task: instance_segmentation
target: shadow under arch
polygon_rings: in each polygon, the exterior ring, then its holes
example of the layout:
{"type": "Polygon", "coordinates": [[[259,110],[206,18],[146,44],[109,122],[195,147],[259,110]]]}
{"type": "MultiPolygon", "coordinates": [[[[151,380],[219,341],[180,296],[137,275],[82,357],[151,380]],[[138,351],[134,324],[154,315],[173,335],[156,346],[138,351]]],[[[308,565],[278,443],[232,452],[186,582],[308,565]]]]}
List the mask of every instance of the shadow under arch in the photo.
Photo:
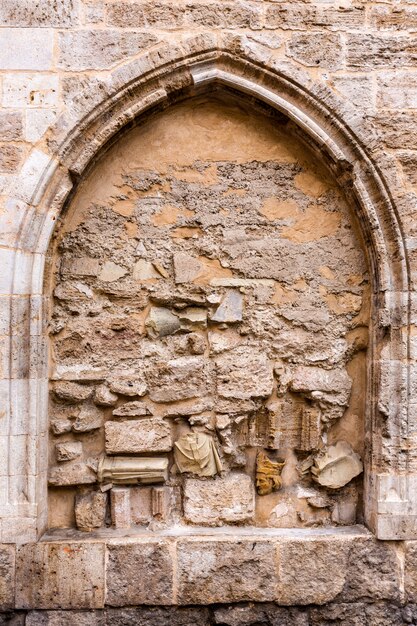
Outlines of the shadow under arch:
{"type": "MultiPolygon", "coordinates": [[[[375,145],[375,137],[359,124],[355,132],[342,118],[341,113],[327,102],[325,93],[320,97],[284,73],[233,51],[224,49],[202,49],[167,61],[162,53],[153,63],[138,65],[146,70],[123,82],[112,94],[108,94],[68,132],[61,120],[61,129],[50,142],[54,157],[37,181],[32,198],[42,219],[33,249],[37,261],[28,268],[30,284],[38,288],[42,281],[44,261],[57,218],[61,220],[74,191],[101,154],[145,115],[162,110],[180,100],[202,94],[214,86],[221,86],[263,103],[285,115],[291,122],[294,129],[329,166],[353,206],[366,248],[371,275],[372,295],[366,425],[367,449],[365,480],[365,515],[367,524],[381,539],[399,539],[417,537],[417,495],[417,469],[410,463],[408,450],[409,424],[408,414],[409,402],[409,270],[400,222],[392,197],[378,166],[366,147],[375,145]]],[[[46,417],[39,414],[39,396],[45,393],[46,377],[30,369],[28,381],[39,380],[35,394],[29,394],[28,412],[36,417],[35,431],[44,433],[47,429],[46,417]]],[[[37,488],[32,501],[38,511],[46,507],[46,483],[44,463],[38,454],[38,481],[43,481],[37,488]]],[[[21,231],[18,247],[24,247],[34,225],[28,219],[21,231]]],[[[45,518],[40,515],[37,525],[37,533],[44,531],[45,518]]],[[[15,272],[21,272],[20,264],[15,264],[15,272]]]]}

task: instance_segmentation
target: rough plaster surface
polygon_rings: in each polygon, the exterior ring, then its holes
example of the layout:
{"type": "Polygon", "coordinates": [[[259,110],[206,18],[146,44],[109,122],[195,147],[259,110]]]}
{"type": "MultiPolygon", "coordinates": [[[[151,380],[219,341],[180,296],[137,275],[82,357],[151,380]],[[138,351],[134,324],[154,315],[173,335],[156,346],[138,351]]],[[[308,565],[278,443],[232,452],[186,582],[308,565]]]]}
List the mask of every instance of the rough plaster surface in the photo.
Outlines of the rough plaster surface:
{"type": "MultiPolygon", "coordinates": [[[[50,481],[54,488],[76,484],[75,468],[82,473],[80,484],[90,482],[92,459],[100,454],[163,454],[171,451],[174,439],[191,428],[201,428],[214,437],[224,468],[218,479],[189,481],[184,488],[185,521],[213,525],[253,521],[254,455],[259,446],[286,460],[283,491],[257,499],[255,522],[268,526],[320,525],[343,521],[333,513],[338,501],[357,501],[360,479],[343,490],[334,490],[322,508],[310,506],[306,498],[327,493],[307,474],[301,478],[295,466],[327,444],[346,439],[363,456],[364,390],[366,386],[365,356],[369,318],[368,273],[353,215],[333,178],[286,128],[286,122],[251,113],[242,103],[214,95],[157,115],[110,150],[81,188],[54,243],[51,276],[54,299],[51,314],[51,402],[50,481]],[[93,400],[102,386],[117,397],[116,407],[107,408],[93,400]],[[80,443],[83,449],[77,461],[60,457],[62,444],[80,443]],[[190,409],[184,417],[179,402],[188,401],[190,409]],[[171,408],[177,417],[162,417],[171,408]]],[[[62,511],[55,512],[56,496],[50,505],[50,526],[62,525],[62,511]]],[[[181,493],[183,482],[173,466],[169,484],[181,493]]],[[[361,519],[354,506],[347,524],[361,519]]],[[[172,521],[182,518],[177,504],[172,511],[172,521]]],[[[68,509],[68,526],[73,517],[68,509]]]]}

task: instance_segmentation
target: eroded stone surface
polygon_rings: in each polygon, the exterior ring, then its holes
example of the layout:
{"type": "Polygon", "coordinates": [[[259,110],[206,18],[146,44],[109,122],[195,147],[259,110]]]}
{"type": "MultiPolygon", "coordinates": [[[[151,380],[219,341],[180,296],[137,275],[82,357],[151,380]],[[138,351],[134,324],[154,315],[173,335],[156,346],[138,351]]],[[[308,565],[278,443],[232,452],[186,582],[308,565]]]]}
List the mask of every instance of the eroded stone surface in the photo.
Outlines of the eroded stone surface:
{"type": "Polygon", "coordinates": [[[104,563],[105,547],[103,543],[93,543],[47,543],[27,544],[18,548],[16,558],[16,608],[75,609],[101,608],[104,604],[104,563]]]}
{"type": "Polygon", "coordinates": [[[163,452],[171,451],[172,445],[172,437],[169,423],[165,421],[154,418],[144,418],[144,419],[121,422],[108,421],[105,425],[106,450],[107,454],[130,453],[163,452]]]}
{"type": "Polygon", "coordinates": [[[184,488],[184,514],[187,521],[197,524],[216,526],[224,523],[249,522],[253,519],[254,511],[254,485],[250,477],[244,474],[234,474],[228,477],[202,481],[197,479],[186,478],[184,488]]]}
{"type": "Polygon", "coordinates": [[[106,603],[111,606],[119,606],[147,604],[154,604],[169,605],[173,603],[173,568],[172,559],[167,542],[161,541],[148,541],[141,543],[123,543],[111,542],[108,547],[107,579],[108,583],[106,603]]]}
{"type": "Polygon", "coordinates": [[[100,527],[104,525],[107,503],[107,494],[95,491],[79,495],[76,497],[75,508],[75,514],[76,524],[78,529],[87,532],[100,527]]]}
{"type": "Polygon", "coordinates": [[[249,539],[245,538],[239,541],[209,541],[182,540],[178,542],[178,567],[179,585],[178,596],[180,604],[199,603],[204,605],[224,602],[259,601],[273,600],[275,596],[276,574],[276,560],[274,552],[268,543],[255,538],[249,539]]]}

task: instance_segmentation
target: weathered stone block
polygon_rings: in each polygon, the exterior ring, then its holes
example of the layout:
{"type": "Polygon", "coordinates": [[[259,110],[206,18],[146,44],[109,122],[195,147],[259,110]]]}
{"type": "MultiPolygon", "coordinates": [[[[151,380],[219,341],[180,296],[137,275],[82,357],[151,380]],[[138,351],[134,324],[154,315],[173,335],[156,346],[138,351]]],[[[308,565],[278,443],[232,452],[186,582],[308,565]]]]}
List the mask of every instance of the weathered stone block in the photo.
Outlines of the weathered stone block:
{"type": "Polygon", "coordinates": [[[217,380],[217,388],[219,395],[226,398],[247,399],[254,397],[267,397],[272,393],[273,383],[272,366],[265,355],[256,350],[249,348],[238,348],[221,356],[216,360],[217,380]]]}
{"type": "Polygon", "coordinates": [[[10,141],[22,138],[23,129],[22,114],[20,111],[9,111],[5,110],[0,112],[0,141],[10,141]]]}
{"type": "MultiPolygon", "coordinates": [[[[5,107],[45,107],[58,105],[58,94],[59,80],[57,75],[49,74],[8,74],[4,77],[3,86],[3,103],[5,107]]],[[[0,8],[1,13],[2,7],[0,8]]]]}
{"type": "Polygon", "coordinates": [[[65,442],[56,444],[55,450],[57,461],[62,462],[70,461],[82,455],[82,442],[65,442]]]}
{"type": "Polygon", "coordinates": [[[294,605],[323,604],[335,598],[342,592],[346,579],[346,572],[350,543],[349,539],[339,539],[322,537],[311,539],[303,538],[291,540],[281,540],[278,545],[278,553],[279,571],[278,576],[277,599],[280,604],[294,605]]]}
{"type": "Polygon", "coordinates": [[[77,0],[37,0],[35,3],[30,0],[20,0],[17,2],[14,0],[2,0],[0,8],[0,23],[11,26],[26,27],[69,27],[75,25],[78,20],[78,4],[77,0]]]}
{"type": "MultiPolygon", "coordinates": [[[[26,617],[25,626],[106,626],[106,620],[104,611],[79,611],[75,610],[67,611],[58,611],[32,611],[28,613],[26,617]]],[[[10,626],[15,626],[13,622],[10,626]]]]}
{"type": "Polygon", "coordinates": [[[52,467],[50,471],[48,481],[51,486],[66,486],[87,484],[91,484],[95,483],[97,479],[94,471],[84,463],[75,461],[70,461],[62,466],[56,467],[52,467]]]}
{"type": "Polygon", "coordinates": [[[157,37],[151,34],[130,32],[123,32],[116,30],[98,30],[94,31],[84,31],[64,32],[60,33],[59,40],[60,53],[59,58],[59,67],[68,70],[108,69],[116,63],[136,54],[157,42],[157,37]]]}
{"type": "Polygon", "coordinates": [[[252,603],[235,605],[220,607],[214,609],[214,623],[223,626],[253,626],[257,625],[268,626],[309,626],[309,617],[306,611],[293,608],[280,607],[273,603],[252,603]]]}
{"type": "Polygon", "coordinates": [[[56,397],[69,403],[75,403],[80,402],[88,398],[92,393],[91,387],[85,385],[81,385],[76,383],[64,381],[62,382],[55,383],[54,388],[54,393],[56,397]]]}
{"type": "Polygon", "coordinates": [[[184,516],[191,523],[215,526],[225,523],[250,522],[254,515],[255,497],[253,482],[251,478],[245,474],[232,474],[224,478],[218,478],[206,481],[199,479],[186,479],[184,486],[184,516]]]}
{"type": "Polygon", "coordinates": [[[76,495],[75,508],[75,516],[77,528],[87,532],[103,526],[105,520],[107,501],[107,494],[99,491],[76,495]]]}
{"type": "Polygon", "coordinates": [[[339,34],[333,33],[316,33],[296,33],[292,35],[290,40],[287,45],[287,55],[298,61],[304,65],[336,70],[341,67],[343,58],[341,38],[339,34]]]}
{"type": "Polygon", "coordinates": [[[113,487],[110,492],[111,516],[112,524],[116,529],[123,528],[130,528],[131,522],[130,488],[118,487],[113,487]]]}
{"type": "Polygon", "coordinates": [[[266,601],[274,599],[277,580],[275,551],[271,543],[254,536],[250,538],[234,539],[216,539],[206,540],[191,538],[178,541],[177,548],[179,589],[178,590],[178,604],[204,604],[251,601],[266,601]]]}
{"type": "Polygon", "coordinates": [[[34,544],[29,544],[19,547],[17,551],[16,569],[16,608],[73,609],[101,608],[104,604],[104,571],[105,549],[104,543],[87,542],[83,543],[54,543],[43,542],[34,544]]]}
{"type": "Polygon", "coordinates": [[[181,357],[177,359],[173,359],[149,372],[147,377],[149,389],[149,393],[151,400],[158,402],[171,402],[205,395],[207,388],[207,375],[205,371],[205,360],[200,357],[192,356],[194,357],[181,357]]]}
{"type": "Polygon", "coordinates": [[[0,544],[0,610],[4,610],[14,608],[15,590],[15,545],[0,544]]]}
{"type": "Polygon", "coordinates": [[[383,542],[375,540],[372,536],[357,538],[351,543],[346,570],[346,579],[343,591],[338,599],[342,601],[354,602],[361,600],[368,601],[389,600],[395,602],[399,601],[401,593],[400,589],[402,576],[401,571],[401,559],[394,542],[383,542]]]}
{"type": "Polygon", "coordinates": [[[410,602],[417,603],[417,578],[416,574],[417,570],[417,541],[410,541],[405,543],[405,567],[404,572],[405,576],[404,581],[406,597],[407,601],[410,602]]]}
{"type": "Polygon", "coordinates": [[[31,70],[47,70],[51,68],[52,64],[54,37],[53,31],[48,29],[28,28],[2,28],[0,34],[0,66],[2,69],[31,70]]]}
{"type": "Polygon", "coordinates": [[[173,563],[168,541],[148,539],[144,542],[127,540],[123,542],[110,541],[107,547],[108,556],[107,567],[107,587],[106,604],[110,606],[145,605],[159,604],[164,605],[169,605],[173,603],[173,563]]]}
{"type": "Polygon", "coordinates": [[[352,67],[361,68],[362,70],[379,68],[402,67],[413,63],[415,52],[415,45],[413,39],[407,36],[401,36],[373,34],[363,34],[351,34],[347,36],[347,54],[346,61],[348,67],[352,67]]]}
{"type": "Polygon", "coordinates": [[[172,449],[172,437],[169,423],[161,419],[155,418],[143,418],[143,419],[121,422],[109,421],[105,423],[105,444],[107,454],[130,453],[165,452],[172,449]]]}
{"type": "Polygon", "coordinates": [[[75,421],[72,426],[73,431],[79,433],[89,432],[97,429],[101,427],[103,423],[103,415],[101,411],[94,405],[90,404],[91,405],[83,405],[75,421]]]}

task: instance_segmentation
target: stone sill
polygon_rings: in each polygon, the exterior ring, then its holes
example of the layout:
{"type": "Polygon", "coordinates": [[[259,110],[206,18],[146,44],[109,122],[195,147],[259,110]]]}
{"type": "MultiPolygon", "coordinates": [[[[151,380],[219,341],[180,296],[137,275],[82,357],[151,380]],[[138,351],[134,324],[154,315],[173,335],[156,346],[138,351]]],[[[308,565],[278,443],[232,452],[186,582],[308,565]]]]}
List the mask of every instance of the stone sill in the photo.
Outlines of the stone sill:
{"type": "Polygon", "coordinates": [[[49,531],[40,541],[23,545],[0,544],[0,601],[0,609],[98,609],[107,607],[229,604],[239,602],[274,602],[282,606],[320,604],[331,602],[358,602],[368,598],[398,602],[417,597],[415,575],[417,556],[417,542],[402,543],[378,541],[364,526],[304,529],[280,529],[244,527],[201,528],[180,526],[157,532],[142,529],[116,530],[110,529],[89,533],[72,530],[49,531]]]}
{"type": "Polygon", "coordinates": [[[304,528],[268,528],[249,526],[233,526],[211,527],[178,525],[163,529],[154,531],[141,527],[126,529],[116,529],[112,528],[100,529],[89,532],[85,532],[74,529],[52,529],[46,532],[39,541],[43,542],[96,541],[101,539],[106,541],[117,540],[124,538],[133,541],[137,539],[142,541],[148,539],[154,540],[160,538],[179,538],[183,537],[194,538],[200,537],[205,539],[216,538],[234,539],[245,538],[270,539],[285,538],[309,540],[318,537],[336,538],[345,537],[353,538],[355,537],[374,536],[365,526],[359,524],[351,526],[304,528]]]}

